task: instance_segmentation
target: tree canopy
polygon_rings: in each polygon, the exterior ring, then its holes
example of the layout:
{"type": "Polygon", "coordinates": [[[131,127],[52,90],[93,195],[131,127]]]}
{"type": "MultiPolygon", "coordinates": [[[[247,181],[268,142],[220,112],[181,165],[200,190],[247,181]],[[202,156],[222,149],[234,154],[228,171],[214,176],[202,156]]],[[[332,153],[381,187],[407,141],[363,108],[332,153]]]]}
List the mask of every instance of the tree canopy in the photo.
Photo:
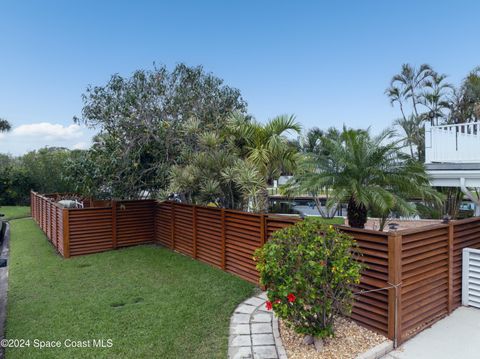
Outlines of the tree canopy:
{"type": "Polygon", "coordinates": [[[76,122],[83,123],[100,131],[90,156],[93,161],[101,164],[100,179],[104,179],[103,188],[109,190],[113,196],[121,198],[137,198],[143,193],[156,194],[168,187],[168,172],[171,165],[182,164],[190,147],[190,142],[184,136],[183,126],[189,121],[196,120],[204,131],[213,131],[222,127],[230,113],[234,111],[246,112],[246,103],[237,89],[225,85],[221,79],[204,71],[202,67],[189,67],[184,64],[179,64],[170,72],[165,66],[157,67],[150,71],[138,70],[130,77],[126,78],[117,74],[112,76],[105,86],[88,87],[86,93],[82,96],[84,104],[81,118],[75,118],[76,122]]]}

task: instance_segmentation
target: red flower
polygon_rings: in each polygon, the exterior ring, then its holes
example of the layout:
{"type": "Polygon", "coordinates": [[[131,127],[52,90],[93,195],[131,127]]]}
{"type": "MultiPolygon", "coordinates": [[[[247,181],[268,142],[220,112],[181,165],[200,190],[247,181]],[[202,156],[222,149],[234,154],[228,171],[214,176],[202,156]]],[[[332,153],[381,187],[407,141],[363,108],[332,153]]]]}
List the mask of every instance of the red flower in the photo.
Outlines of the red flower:
{"type": "Polygon", "coordinates": [[[266,301],[266,309],[268,310],[272,310],[272,302],[270,301],[266,301]]]}
{"type": "Polygon", "coordinates": [[[282,300],[278,299],[274,301],[275,304],[279,304],[282,302],[280,301],[282,300]]]}
{"type": "Polygon", "coordinates": [[[288,294],[287,298],[290,303],[294,302],[296,300],[296,296],[292,293],[288,294]]]}

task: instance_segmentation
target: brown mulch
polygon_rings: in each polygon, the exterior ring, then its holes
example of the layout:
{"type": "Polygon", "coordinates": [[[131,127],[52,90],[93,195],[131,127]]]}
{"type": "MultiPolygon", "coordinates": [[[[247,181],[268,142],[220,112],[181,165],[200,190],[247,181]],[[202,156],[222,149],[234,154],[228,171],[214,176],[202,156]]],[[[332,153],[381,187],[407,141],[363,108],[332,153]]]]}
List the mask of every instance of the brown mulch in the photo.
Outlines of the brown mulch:
{"type": "Polygon", "coordinates": [[[321,352],[316,351],[314,345],[307,345],[303,344],[303,335],[297,333],[280,320],[280,330],[282,341],[289,359],[351,359],[355,358],[360,354],[387,340],[384,336],[371,331],[358,325],[354,322],[345,318],[337,318],[334,325],[335,337],[324,339],[324,346],[321,352]]]}

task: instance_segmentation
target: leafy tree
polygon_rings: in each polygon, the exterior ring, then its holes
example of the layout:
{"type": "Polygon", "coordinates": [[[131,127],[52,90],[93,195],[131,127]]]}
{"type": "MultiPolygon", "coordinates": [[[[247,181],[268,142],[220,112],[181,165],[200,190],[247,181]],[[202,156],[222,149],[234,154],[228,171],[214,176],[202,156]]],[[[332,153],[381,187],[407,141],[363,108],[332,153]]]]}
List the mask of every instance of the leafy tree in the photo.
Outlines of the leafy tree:
{"type": "Polygon", "coordinates": [[[28,170],[23,167],[21,167],[11,164],[0,168],[0,203],[3,205],[29,205],[29,197],[30,189],[33,188],[34,184],[28,170]]]}
{"type": "Polygon", "coordinates": [[[75,120],[100,130],[100,139],[94,148],[96,161],[102,165],[102,173],[106,174],[104,188],[109,189],[114,196],[122,198],[136,198],[144,194],[157,195],[169,186],[168,173],[171,165],[181,165],[185,159],[184,154],[190,150],[190,142],[183,137],[183,125],[190,120],[198,120],[203,131],[215,130],[224,126],[227,116],[233,111],[245,112],[246,105],[238,90],[224,85],[222,80],[211,74],[205,73],[202,67],[190,67],[179,63],[171,73],[166,67],[156,67],[151,71],[138,70],[129,79],[115,74],[105,86],[89,87],[83,97],[84,105],[81,118],[75,120]]]}
{"type": "Polygon", "coordinates": [[[454,93],[451,100],[451,113],[449,118],[449,122],[454,123],[458,123],[471,122],[480,120],[480,67],[477,67],[466,76],[461,85],[454,93]]]}
{"type": "Polygon", "coordinates": [[[10,123],[7,120],[3,119],[0,118],[0,133],[2,132],[6,132],[10,131],[11,127],[10,123]]]}
{"type": "Polygon", "coordinates": [[[348,203],[348,210],[347,214],[349,225],[353,227],[363,228],[367,220],[368,210],[386,214],[396,210],[403,214],[410,214],[415,212],[415,207],[406,200],[413,194],[425,197],[432,194],[429,189],[428,178],[422,164],[416,161],[402,151],[398,141],[393,141],[394,131],[385,131],[377,137],[371,137],[368,131],[344,129],[338,138],[330,138],[326,137],[322,139],[323,153],[311,155],[308,161],[309,170],[295,177],[293,184],[306,189],[310,187],[319,188],[330,188],[332,196],[329,202],[338,203],[348,203]]]}
{"type": "Polygon", "coordinates": [[[2,183],[0,190],[0,198],[4,203],[13,204],[27,204],[29,200],[29,193],[31,189],[42,193],[65,192],[72,192],[74,188],[69,180],[65,176],[67,162],[76,157],[79,151],[73,151],[63,148],[50,147],[29,152],[22,156],[16,157],[5,155],[0,155],[0,180],[2,183]]]}
{"type": "Polygon", "coordinates": [[[32,183],[32,189],[42,193],[65,192],[71,192],[72,188],[71,184],[64,176],[66,169],[66,162],[77,155],[78,151],[71,151],[65,148],[53,147],[49,147],[29,152],[19,158],[19,165],[23,168],[30,178],[32,183]]]}
{"type": "Polygon", "coordinates": [[[105,178],[111,174],[104,173],[104,169],[95,157],[96,152],[91,150],[81,150],[83,151],[78,151],[77,156],[71,158],[66,161],[63,177],[72,185],[72,192],[82,194],[83,196],[99,198],[104,198],[107,191],[107,189],[102,187],[106,183],[105,178]]]}

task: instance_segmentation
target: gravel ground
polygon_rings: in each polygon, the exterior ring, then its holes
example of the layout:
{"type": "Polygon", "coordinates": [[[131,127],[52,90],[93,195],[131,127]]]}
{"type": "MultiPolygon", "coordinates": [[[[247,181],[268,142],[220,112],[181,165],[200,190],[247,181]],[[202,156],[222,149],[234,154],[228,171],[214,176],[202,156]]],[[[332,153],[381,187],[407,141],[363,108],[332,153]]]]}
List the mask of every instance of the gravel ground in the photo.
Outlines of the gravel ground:
{"type": "Polygon", "coordinates": [[[322,352],[316,352],[314,345],[305,345],[302,343],[303,339],[303,335],[295,333],[293,329],[289,328],[280,320],[280,329],[281,337],[289,359],[350,359],[387,340],[384,336],[371,331],[358,325],[353,321],[343,318],[338,318],[335,322],[335,338],[324,339],[324,347],[322,352]]]}

